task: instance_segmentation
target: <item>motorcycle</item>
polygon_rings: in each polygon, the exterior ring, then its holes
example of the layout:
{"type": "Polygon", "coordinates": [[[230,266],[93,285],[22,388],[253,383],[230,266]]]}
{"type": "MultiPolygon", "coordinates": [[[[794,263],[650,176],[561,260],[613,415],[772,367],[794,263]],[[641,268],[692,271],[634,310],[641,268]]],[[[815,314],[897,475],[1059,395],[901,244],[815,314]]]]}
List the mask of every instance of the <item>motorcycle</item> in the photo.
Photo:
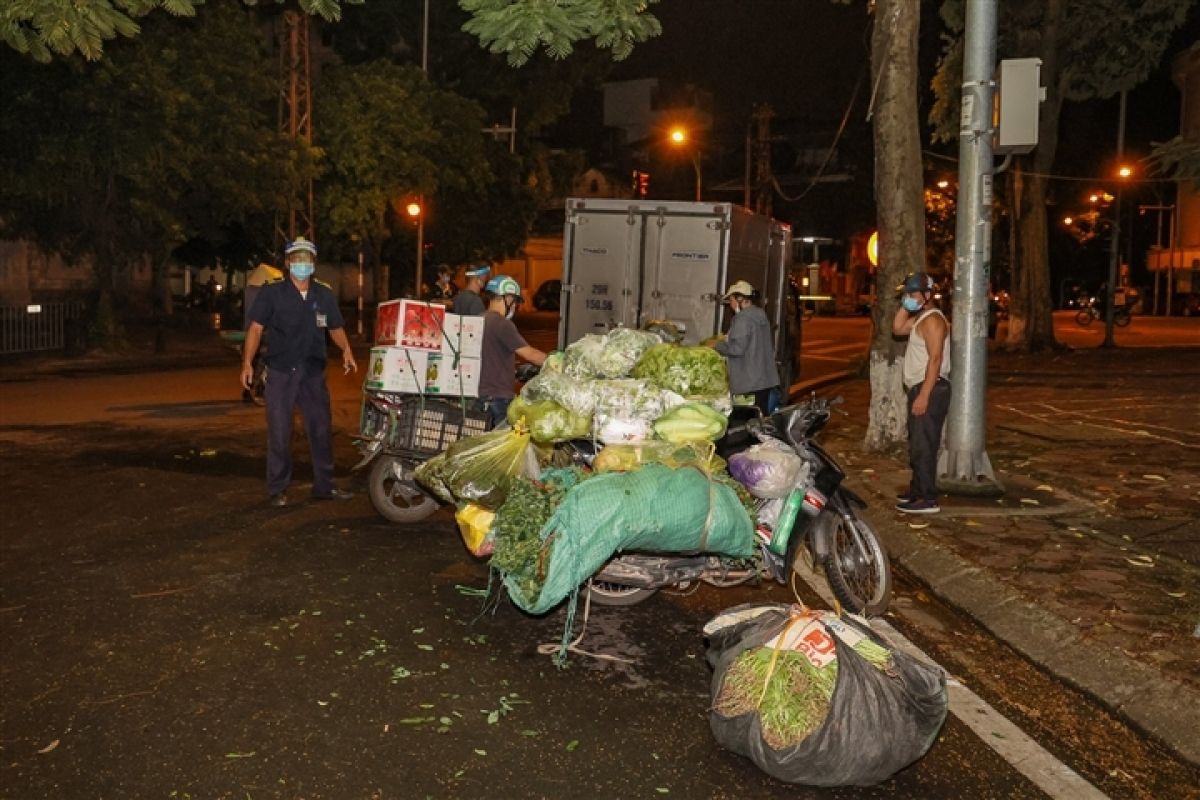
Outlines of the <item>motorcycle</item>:
{"type": "MultiPolygon", "coordinates": [[[[1103,303],[1091,298],[1080,302],[1081,308],[1075,316],[1076,323],[1083,327],[1089,326],[1093,320],[1104,321],[1106,316],[1103,303]]],[[[1114,309],[1114,324],[1121,327],[1128,326],[1133,321],[1129,305],[1117,305],[1114,309]]]]}
{"type": "MultiPolygon", "coordinates": [[[[749,565],[713,555],[680,556],[627,553],[613,558],[594,576],[586,588],[593,603],[612,606],[628,606],[640,603],[663,587],[685,588],[697,580],[722,588],[766,578],[786,585],[794,571],[807,570],[808,564],[821,568],[835,597],[849,611],[870,616],[880,616],[889,605],[892,588],[890,562],[877,534],[858,513],[866,503],[842,483],[846,475],[833,458],[812,438],[828,423],[834,402],[814,397],[806,402],[780,409],[765,419],[736,408],[743,418],[732,423],[717,452],[725,458],[769,437],[787,444],[807,464],[794,490],[804,498],[790,531],[778,530],[787,541],[785,550],[769,525],[760,524],[755,536],[761,557],[749,565]]],[[[784,514],[772,520],[778,527],[789,524],[784,514]]],[[[769,509],[771,501],[760,501],[760,514],[769,509]]]]}
{"type": "Polygon", "coordinates": [[[428,518],[438,509],[440,503],[420,488],[414,479],[414,471],[419,464],[440,453],[460,438],[485,433],[488,416],[469,401],[412,394],[364,390],[359,435],[355,440],[362,457],[352,471],[368,468],[367,480],[369,497],[375,510],[387,520],[399,523],[416,523],[428,518]]]}

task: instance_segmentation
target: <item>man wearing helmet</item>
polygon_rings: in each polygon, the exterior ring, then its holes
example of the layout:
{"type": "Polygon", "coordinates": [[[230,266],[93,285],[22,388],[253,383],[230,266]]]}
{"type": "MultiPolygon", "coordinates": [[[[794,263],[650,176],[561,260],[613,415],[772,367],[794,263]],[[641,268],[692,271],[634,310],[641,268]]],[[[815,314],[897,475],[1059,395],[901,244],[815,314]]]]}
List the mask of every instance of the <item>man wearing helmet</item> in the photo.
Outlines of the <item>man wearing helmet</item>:
{"type": "Polygon", "coordinates": [[[902,379],[907,394],[908,416],[909,458],[912,476],[908,490],[898,497],[897,510],[911,514],[930,514],[938,512],[937,463],[943,424],[948,413],[951,395],[949,354],[945,346],[950,330],[949,323],[933,301],[934,283],[927,273],[911,273],[896,289],[902,293],[901,303],[893,322],[893,336],[909,338],[902,368],[902,379]]]}
{"type": "Polygon", "coordinates": [[[515,394],[515,356],[539,366],[545,361],[546,353],[529,346],[511,320],[521,302],[520,287],[513,278],[503,275],[496,275],[484,287],[490,301],[484,316],[479,393],[488,414],[490,429],[505,421],[508,407],[515,394]]]}
{"type": "Polygon", "coordinates": [[[486,307],[481,296],[486,279],[491,270],[490,265],[480,264],[465,271],[466,287],[455,296],[451,311],[456,314],[467,316],[476,316],[481,315],[485,312],[486,307]]]}
{"type": "Polygon", "coordinates": [[[345,371],[357,370],[335,294],[328,285],[313,279],[317,249],[313,243],[300,237],[285,248],[288,277],[265,284],[252,305],[245,343],[241,379],[243,387],[248,389],[253,377],[252,358],[265,331],[269,333],[270,347],[265,357],[267,368],[265,393],[268,440],[267,465],[267,490],[273,507],[287,506],[287,490],[292,474],[291,438],[294,409],[299,407],[310,445],[314,476],[311,497],[321,500],[350,498],[351,494],[335,487],[333,480],[334,461],[332,448],[330,399],[324,373],[327,346],[325,332],[341,350],[345,371]]]}

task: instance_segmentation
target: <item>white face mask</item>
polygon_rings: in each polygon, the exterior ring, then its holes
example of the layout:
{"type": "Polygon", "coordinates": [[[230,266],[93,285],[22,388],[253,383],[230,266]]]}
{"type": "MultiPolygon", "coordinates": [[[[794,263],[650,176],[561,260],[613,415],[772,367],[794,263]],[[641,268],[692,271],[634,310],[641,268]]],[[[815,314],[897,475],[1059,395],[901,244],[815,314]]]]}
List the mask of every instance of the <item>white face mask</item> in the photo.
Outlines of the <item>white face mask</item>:
{"type": "Polygon", "coordinates": [[[510,320],[514,318],[517,307],[517,303],[506,298],[505,303],[505,318],[510,320]]]}

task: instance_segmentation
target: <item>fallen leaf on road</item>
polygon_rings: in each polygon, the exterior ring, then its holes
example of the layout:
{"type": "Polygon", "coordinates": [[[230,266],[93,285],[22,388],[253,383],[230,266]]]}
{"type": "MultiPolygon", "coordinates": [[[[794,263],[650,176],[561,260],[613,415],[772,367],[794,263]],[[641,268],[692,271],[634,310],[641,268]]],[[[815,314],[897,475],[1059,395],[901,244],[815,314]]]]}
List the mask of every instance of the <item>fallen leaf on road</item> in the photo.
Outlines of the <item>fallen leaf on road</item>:
{"type": "Polygon", "coordinates": [[[1053,487],[1047,484],[1043,484],[1036,487],[1037,492],[1038,491],[1052,493],[1055,491],[1053,487]]]}
{"type": "Polygon", "coordinates": [[[1141,560],[1126,558],[1125,560],[1130,564],[1134,566],[1143,567],[1152,567],[1154,566],[1153,562],[1148,562],[1141,560]]]}
{"type": "Polygon", "coordinates": [[[256,754],[254,750],[249,752],[230,752],[225,754],[225,758],[233,759],[248,758],[252,757],[256,754]]]}
{"type": "Polygon", "coordinates": [[[579,746],[579,740],[572,740],[566,745],[565,749],[569,752],[574,752],[579,746]]]}
{"type": "Polygon", "coordinates": [[[870,474],[875,472],[875,470],[870,468],[865,468],[861,471],[864,473],[870,474]]]}
{"type": "Polygon", "coordinates": [[[1020,503],[1024,504],[1033,505],[1040,505],[1039,501],[1035,499],[1029,498],[1020,498],[1020,503]]]}
{"type": "Polygon", "coordinates": [[[1141,478],[1148,480],[1163,481],[1167,480],[1163,476],[1156,474],[1144,474],[1141,478]]]}
{"type": "Polygon", "coordinates": [[[40,754],[45,754],[49,753],[55,749],[60,743],[60,739],[55,739],[43,748],[37,751],[40,754]]]}
{"type": "Polygon", "coordinates": [[[965,522],[965,526],[974,527],[982,527],[982,523],[970,519],[965,522]]]}
{"type": "Polygon", "coordinates": [[[216,449],[204,449],[199,452],[199,457],[215,457],[218,452],[216,449]]]}
{"type": "Polygon", "coordinates": [[[1169,592],[1165,592],[1168,596],[1177,599],[1185,597],[1187,594],[1187,592],[1171,592],[1167,591],[1169,592]]]}
{"type": "Polygon", "coordinates": [[[485,756],[487,755],[487,751],[482,749],[474,749],[474,753],[480,756],[485,756]]]}
{"type": "Polygon", "coordinates": [[[909,527],[912,529],[924,529],[929,527],[929,523],[909,523],[909,527]]]}

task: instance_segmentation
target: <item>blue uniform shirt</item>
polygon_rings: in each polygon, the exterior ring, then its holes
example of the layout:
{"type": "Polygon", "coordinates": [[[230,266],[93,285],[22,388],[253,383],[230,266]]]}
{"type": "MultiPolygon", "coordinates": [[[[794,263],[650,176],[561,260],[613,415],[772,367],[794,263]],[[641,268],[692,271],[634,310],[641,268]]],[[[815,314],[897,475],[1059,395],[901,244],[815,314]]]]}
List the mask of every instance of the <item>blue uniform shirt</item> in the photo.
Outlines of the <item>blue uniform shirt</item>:
{"type": "Polygon", "coordinates": [[[315,280],[310,281],[307,297],[303,297],[290,278],[264,285],[258,294],[250,311],[250,320],[264,326],[268,344],[265,358],[268,368],[278,370],[290,370],[306,365],[323,369],[326,358],[326,331],[345,327],[333,290],[326,285],[315,280]]]}

